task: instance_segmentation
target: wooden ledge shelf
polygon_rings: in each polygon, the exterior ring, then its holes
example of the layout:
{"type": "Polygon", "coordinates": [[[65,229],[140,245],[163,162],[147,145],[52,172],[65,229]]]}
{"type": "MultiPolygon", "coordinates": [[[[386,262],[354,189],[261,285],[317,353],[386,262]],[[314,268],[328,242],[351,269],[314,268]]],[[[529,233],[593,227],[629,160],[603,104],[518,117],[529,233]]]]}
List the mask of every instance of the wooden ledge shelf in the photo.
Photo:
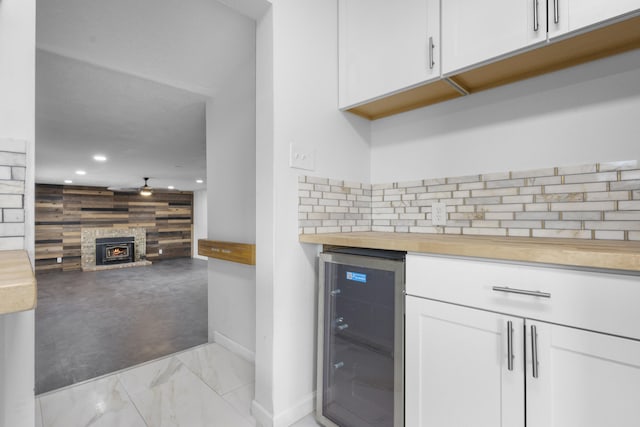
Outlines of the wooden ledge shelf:
{"type": "Polygon", "coordinates": [[[255,250],[255,244],[250,244],[231,242],[199,239],[198,242],[198,254],[202,256],[250,265],[255,265],[256,261],[255,250]]]}
{"type": "Polygon", "coordinates": [[[496,237],[405,233],[360,232],[358,233],[341,233],[306,235],[299,235],[299,242],[341,246],[360,247],[457,256],[478,257],[490,259],[539,263],[567,266],[640,272],[640,242],[632,241],[589,240],[575,239],[496,237]]]}
{"type": "Polygon", "coordinates": [[[35,309],[37,300],[37,288],[36,281],[30,261],[26,251],[20,250],[14,251],[0,251],[0,314],[5,314],[35,309]]]}

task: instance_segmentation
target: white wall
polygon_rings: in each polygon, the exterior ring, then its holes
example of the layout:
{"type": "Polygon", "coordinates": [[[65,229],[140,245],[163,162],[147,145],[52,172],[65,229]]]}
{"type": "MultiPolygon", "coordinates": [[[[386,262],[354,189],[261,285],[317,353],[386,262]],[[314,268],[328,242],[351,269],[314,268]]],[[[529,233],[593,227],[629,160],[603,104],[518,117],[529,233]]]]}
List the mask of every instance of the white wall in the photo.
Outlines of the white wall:
{"type": "MultiPolygon", "coordinates": [[[[230,77],[223,90],[207,103],[206,121],[207,125],[207,234],[209,239],[248,243],[254,243],[256,222],[255,159],[255,21],[246,18],[245,30],[253,35],[250,43],[236,44],[232,47],[244,53],[245,60],[241,67],[230,77]]],[[[251,358],[255,350],[255,267],[221,260],[208,259],[208,289],[209,341],[218,341],[251,358]]]]}
{"type": "MultiPolygon", "coordinates": [[[[35,63],[35,0],[1,0],[0,5],[0,74],[0,138],[14,139],[27,141],[27,174],[25,188],[25,239],[23,248],[27,250],[33,261],[34,247],[34,224],[33,219],[34,177],[35,63]]],[[[0,316],[0,427],[34,426],[34,311],[0,316]]]]}
{"type": "Polygon", "coordinates": [[[373,122],[371,164],[372,183],[377,183],[471,174],[620,160],[640,159],[640,114],[640,51],[636,51],[564,70],[558,72],[373,122]]]}
{"type": "Polygon", "coordinates": [[[208,215],[207,212],[207,190],[202,190],[200,191],[194,191],[193,196],[193,230],[192,253],[192,257],[197,259],[208,260],[208,258],[204,256],[198,255],[198,239],[208,239],[207,228],[208,215]]]}
{"type": "Polygon", "coordinates": [[[272,12],[260,22],[258,33],[258,95],[257,186],[258,196],[257,237],[258,259],[257,271],[256,368],[256,395],[253,407],[256,418],[265,426],[287,426],[312,410],[315,384],[315,343],[317,246],[298,243],[297,229],[298,174],[308,174],[362,182],[369,182],[369,125],[367,121],[337,111],[337,0],[279,0],[273,2],[272,12]],[[316,152],[316,170],[311,172],[289,168],[289,143],[303,144],[316,152]]]}

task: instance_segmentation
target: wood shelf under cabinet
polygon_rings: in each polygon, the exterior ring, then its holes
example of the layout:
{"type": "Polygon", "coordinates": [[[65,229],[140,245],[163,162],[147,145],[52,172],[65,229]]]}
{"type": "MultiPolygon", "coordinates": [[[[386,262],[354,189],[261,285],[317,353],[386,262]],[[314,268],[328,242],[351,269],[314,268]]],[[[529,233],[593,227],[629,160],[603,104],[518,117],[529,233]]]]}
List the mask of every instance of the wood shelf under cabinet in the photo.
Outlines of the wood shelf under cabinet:
{"type": "MultiPolygon", "coordinates": [[[[635,17],[568,38],[551,42],[547,45],[512,56],[457,74],[446,77],[470,94],[599,59],[640,48],[640,16],[635,17]]],[[[444,79],[410,89],[348,109],[352,113],[373,120],[456,98],[463,95],[444,79]]]]}

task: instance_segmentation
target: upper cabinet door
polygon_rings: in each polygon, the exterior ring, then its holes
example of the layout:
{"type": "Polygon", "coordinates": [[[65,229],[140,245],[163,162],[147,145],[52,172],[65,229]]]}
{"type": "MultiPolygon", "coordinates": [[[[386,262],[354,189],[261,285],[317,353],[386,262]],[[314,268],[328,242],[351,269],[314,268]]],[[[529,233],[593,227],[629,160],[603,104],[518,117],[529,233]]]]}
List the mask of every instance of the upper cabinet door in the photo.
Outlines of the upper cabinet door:
{"type": "Polygon", "coordinates": [[[569,426],[592,427],[612,426],[621,427],[636,427],[640,425],[640,341],[540,322],[526,320],[527,376],[526,384],[527,392],[527,427],[564,427],[569,426]],[[533,364],[537,360],[537,370],[533,371],[533,364]]]}
{"type": "Polygon", "coordinates": [[[496,0],[488,1],[466,0],[442,0],[442,48],[443,74],[447,74],[518,50],[539,43],[546,41],[546,14],[547,0],[496,0]]]}
{"type": "Polygon", "coordinates": [[[406,88],[440,76],[439,7],[439,0],[339,0],[339,108],[350,107],[406,88]]]}
{"type": "Polygon", "coordinates": [[[591,0],[548,0],[549,14],[549,37],[553,38],[617,17],[636,11],[640,8],[640,0],[617,0],[613,1],[591,0]]]}

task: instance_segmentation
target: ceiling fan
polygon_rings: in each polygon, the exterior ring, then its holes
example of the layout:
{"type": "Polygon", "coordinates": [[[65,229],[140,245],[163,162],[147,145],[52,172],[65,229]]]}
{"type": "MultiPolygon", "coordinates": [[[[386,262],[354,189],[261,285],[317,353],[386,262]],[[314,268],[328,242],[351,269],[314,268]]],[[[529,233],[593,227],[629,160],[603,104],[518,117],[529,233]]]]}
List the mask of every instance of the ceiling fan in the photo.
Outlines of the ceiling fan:
{"type": "Polygon", "coordinates": [[[131,187],[127,188],[113,187],[106,188],[111,191],[117,192],[121,192],[138,193],[142,196],[147,197],[153,195],[153,189],[148,184],[149,177],[144,177],[144,185],[141,187],[131,187]]]}

